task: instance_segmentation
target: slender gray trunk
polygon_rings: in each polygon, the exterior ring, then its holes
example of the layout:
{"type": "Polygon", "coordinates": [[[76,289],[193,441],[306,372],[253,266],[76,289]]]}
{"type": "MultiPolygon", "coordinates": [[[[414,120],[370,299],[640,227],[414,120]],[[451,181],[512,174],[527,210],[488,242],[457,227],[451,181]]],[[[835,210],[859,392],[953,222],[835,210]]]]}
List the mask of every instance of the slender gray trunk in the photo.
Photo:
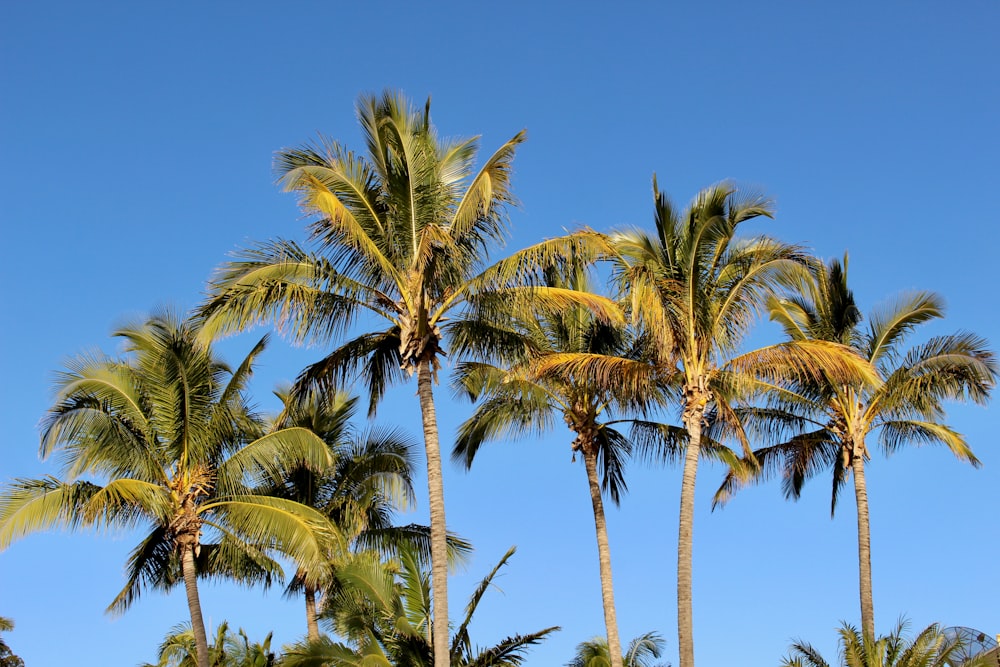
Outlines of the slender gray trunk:
{"type": "Polygon", "coordinates": [[[859,587],[862,628],[863,633],[874,639],[875,635],[872,584],[869,511],[866,487],[863,452],[861,448],[855,447],[852,464],[857,509],[858,533],[859,587]]]}
{"type": "Polygon", "coordinates": [[[316,588],[306,583],[305,588],[305,599],[307,627],[307,637],[309,641],[315,641],[319,639],[319,635],[317,617],[316,588]]]}
{"type": "Polygon", "coordinates": [[[685,410],[685,425],[689,438],[683,469],[679,519],[677,568],[678,646],[680,667],[694,667],[692,580],[694,505],[696,473],[699,461],[703,414],[704,408],[694,408],[689,405],[685,410]]]}
{"type": "Polygon", "coordinates": [[[623,667],[621,645],[618,630],[614,598],[611,561],[606,521],[596,465],[596,453],[584,451],[583,455],[593,509],[598,548],[602,598],[611,667],[623,667]]]}
{"type": "Polygon", "coordinates": [[[421,361],[418,366],[418,388],[425,445],[431,534],[432,590],[433,620],[432,625],[432,643],[434,655],[434,667],[450,667],[450,648],[447,585],[447,541],[443,481],[438,429],[432,389],[433,381],[430,361],[421,361]]]}
{"type": "Polygon", "coordinates": [[[195,544],[186,544],[181,547],[182,565],[182,572],[185,585],[186,594],[191,620],[192,631],[195,639],[197,663],[198,667],[209,667],[209,650],[197,586],[197,575],[194,556],[195,544]]]}

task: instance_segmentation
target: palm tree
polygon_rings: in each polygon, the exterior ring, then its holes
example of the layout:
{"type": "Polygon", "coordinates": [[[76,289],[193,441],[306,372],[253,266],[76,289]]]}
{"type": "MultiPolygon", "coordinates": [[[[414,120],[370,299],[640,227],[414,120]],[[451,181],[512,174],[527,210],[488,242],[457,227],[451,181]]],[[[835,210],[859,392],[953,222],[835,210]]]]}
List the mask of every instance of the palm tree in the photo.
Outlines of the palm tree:
{"type": "MultiPolygon", "coordinates": [[[[431,636],[432,615],[431,579],[420,564],[419,554],[411,548],[403,547],[398,562],[385,563],[372,559],[356,560],[338,573],[344,586],[338,603],[329,607],[328,617],[337,633],[347,638],[348,644],[334,642],[325,636],[314,642],[303,642],[287,648],[282,664],[287,667],[429,667],[435,662],[431,636]]],[[[469,627],[479,603],[501,568],[505,566],[516,549],[511,548],[477,587],[467,604],[465,616],[451,640],[450,654],[453,667],[516,667],[522,664],[527,649],[560,628],[552,627],[526,635],[513,635],[486,649],[474,649],[469,636],[469,627]]]]}
{"type": "Polygon", "coordinates": [[[616,275],[626,292],[633,313],[651,344],[654,365],[661,371],[661,380],[680,392],[683,424],[688,436],[684,457],[679,524],[677,579],[678,609],[678,644],[681,667],[694,667],[691,583],[693,506],[697,465],[704,448],[703,427],[707,419],[732,424],[746,452],[750,452],[730,404],[756,385],[760,377],[779,377],[787,373],[813,375],[823,366],[832,373],[861,374],[867,370],[834,344],[776,345],[739,355],[735,354],[768,295],[778,286],[793,279],[811,259],[798,248],[764,236],[742,239],[735,237],[740,224],[772,213],[771,203],[761,196],[742,194],[726,183],[702,190],[684,213],[679,213],[654,180],[655,236],[638,230],[619,232],[612,237],[616,275]]]}
{"type": "MultiPolygon", "coordinates": [[[[981,654],[967,660],[963,642],[959,635],[950,635],[935,624],[930,625],[911,640],[904,635],[907,625],[901,619],[892,633],[875,639],[874,635],[863,633],[851,625],[845,624],[840,628],[840,659],[837,664],[847,667],[992,667],[993,663],[989,655],[981,654]]],[[[830,667],[830,663],[810,644],[799,641],[792,645],[791,655],[783,659],[781,667],[830,667]]]]}
{"type": "MultiPolygon", "coordinates": [[[[612,667],[623,667],[614,598],[611,559],[601,485],[617,506],[625,489],[624,466],[634,443],[620,429],[624,423],[651,433],[667,427],[633,419],[614,418],[615,414],[642,412],[661,397],[654,384],[630,393],[620,382],[605,382],[567,371],[574,361],[602,359],[604,363],[645,367],[636,357],[637,345],[627,329],[599,320],[588,307],[577,306],[552,312],[539,312],[520,322],[511,321],[510,328],[525,340],[522,347],[532,354],[504,368],[486,363],[466,362],[459,367],[459,384],[472,400],[483,399],[471,417],[460,427],[452,458],[470,468],[480,447],[487,441],[541,433],[553,427],[555,415],[560,415],[575,437],[571,444],[574,462],[578,452],[582,458],[588,483],[597,539],[603,608],[612,667]]],[[[549,287],[582,291],[588,291],[587,275],[580,263],[571,260],[545,270],[545,284],[549,287]]]]}
{"type": "Polygon", "coordinates": [[[385,322],[386,328],[357,336],[310,369],[309,374],[333,382],[350,376],[360,367],[369,391],[372,411],[389,383],[403,379],[401,373],[416,374],[426,450],[435,602],[434,636],[438,667],[448,667],[447,542],[439,442],[433,387],[443,351],[441,326],[447,314],[463,302],[489,243],[499,241],[504,233],[504,207],[513,201],[508,185],[514,148],[525,139],[521,131],[491,156],[477,173],[472,172],[478,141],[441,141],[430,124],[429,101],[423,112],[413,109],[401,95],[387,91],[379,97],[364,95],[358,100],[357,111],[367,145],[367,158],[354,153],[333,141],[280,152],[275,161],[283,187],[300,194],[302,209],[319,217],[311,226],[312,239],[319,244],[320,254],[304,252],[296,243],[276,241],[251,250],[222,269],[211,286],[211,300],[202,308],[210,330],[239,330],[272,317],[282,330],[298,339],[327,339],[350,330],[359,311],[366,311],[385,322]]]}
{"type": "MultiPolygon", "coordinates": [[[[413,524],[398,527],[393,521],[395,512],[412,504],[413,443],[397,429],[375,429],[361,433],[352,423],[358,399],[340,391],[325,394],[311,389],[297,394],[286,389],[276,392],[285,406],[272,428],[302,427],[318,435],[329,447],[333,463],[326,469],[317,471],[306,466],[297,466],[286,479],[279,480],[261,492],[299,502],[321,511],[336,528],[341,540],[320,567],[310,570],[301,566],[286,592],[291,595],[301,591],[305,599],[308,639],[318,640],[317,609],[327,586],[336,584],[335,569],[349,560],[357,550],[374,550],[383,554],[393,554],[401,543],[411,544],[422,554],[429,553],[429,531],[427,527],[413,524]]],[[[472,548],[468,543],[449,535],[449,553],[452,558],[460,558],[472,548]]]]}
{"type": "Polygon", "coordinates": [[[329,455],[322,441],[306,429],[287,428],[264,435],[261,424],[247,408],[245,390],[255,357],[265,348],[262,339],[236,369],[230,369],[215,356],[210,347],[197,341],[198,329],[165,312],[115,332],[125,343],[125,358],[118,359],[94,354],[77,357],[59,377],[56,400],[42,424],[41,456],[59,452],[65,482],[54,477],[15,480],[0,496],[0,550],[26,534],[56,527],[106,529],[148,526],[146,537],[132,550],[127,566],[127,583],[109,606],[109,611],[124,612],[146,588],[168,589],[183,580],[196,643],[199,667],[208,667],[208,646],[196,581],[199,575],[232,577],[245,582],[266,580],[279,569],[267,552],[277,548],[305,565],[318,559],[324,548],[329,525],[320,513],[288,500],[253,494],[248,484],[266,477],[274,478],[303,463],[319,469],[329,464],[329,455]],[[214,543],[201,537],[204,529],[218,538],[214,543]]]}
{"type": "MultiPolygon", "coordinates": [[[[669,667],[660,663],[656,663],[652,661],[661,657],[665,643],[664,639],[656,632],[648,632],[633,639],[622,657],[622,664],[626,667],[669,667]]],[[[607,640],[601,636],[578,644],[573,660],[567,663],[566,667],[609,667],[612,663],[607,640]]]]}
{"type": "MultiPolygon", "coordinates": [[[[755,424],[780,442],[754,451],[750,469],[755,483],[781,470],[785,497],[798,499],[805,480],[827,467],[833,476],[831,514],[835,509],[839,491],[849,473],[853,475],[857,513],[862,631],[875,636],[872,594],[869,512],[864,462],[869,458],[867,435],[878,432],[879,442],[887,455],[908,443],[945,445],[960,459],[980,465],[963,436],[944,423],[943,400],[986,402],[997,377],[997,363],[985,340],[969,333],[938,336],[905,352],[901,346],[918,325],[943,317],[943,304],[939,296],[925,291],[904,295],[871,315],[867,331],[860,328],[862,318],[847,283],[847,261],[832,260],[806,280],[797,294],[786,298],[771,297],[768,304],[772,319],[778,322],[793,341],[821,340],[842,343],[876,367],[883,381],[877,384],[851,383],[821,375],[804,382],[784,382],[768,394],[770,401],[762,409],[748,412],[749,419],[765,421],[755,424]]],[[[715,500],[723,503],[736,489],[749,481],[746,475],[728,475],[715,500]]]]}

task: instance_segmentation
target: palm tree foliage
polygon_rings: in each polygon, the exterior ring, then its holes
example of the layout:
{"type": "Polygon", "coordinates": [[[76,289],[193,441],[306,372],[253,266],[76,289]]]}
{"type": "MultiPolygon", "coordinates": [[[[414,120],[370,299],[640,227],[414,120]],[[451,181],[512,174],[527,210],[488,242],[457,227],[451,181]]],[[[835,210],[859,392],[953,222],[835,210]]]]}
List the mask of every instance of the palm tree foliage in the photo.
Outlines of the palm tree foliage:
{"type": "MultiPolygon", "coordinates": [[[[335,642],[327,637],[312,642],[306,641],[287,648],[282,664],[292,667],[428,667],[434,663],[434,651],[431,639],[432,610],[431,579],[413,548],[403,547],[399,560],[388,563],[372,559],[357,559],[337,574],[343,585],[336,603],[329,606],[326,615],[336,633],[346,638],[348,643],[335,642]]],[[[515,667],[523,663],[527,650],[558,628],[552,627],[525,635],[513,635],[488,648],[482,649],[473,646],[469,633],[469,627],[480,601],[515,551],[512,547],[478,585],[466,606],[465,615],[451,639],[449,650],[451,667],[515,667]]]]}
{"type": "MultiPolygon", "coordinates": [[[[14,654],[4,639],[0,636],[0,667],[24,667],[24,662],[21,658],[14,654]]],[[[0,633],[14,630],[14,621],[6,617],[0,617],[0,633]]]]}
{"type": "MultiPolygon", "coordinates": [[[[678,630],[681,667],[694,666],[691,588],[693,505],[698,457],[707,454],[734,460],[727,450],[702,438],[705,423],[728,424],[748,453],[748,446],[732,404],[756,388],[762,378],[816,374],[821,366],[833,374],[856,375],[867,370],[837,345],[813,343],[777,345],[739,354],[739,347],[759,311],[772,291],[797,277],[811,260],[800,248],[763,236],[742,239],[736,235],[741,224],[773,214],[770,202],[762,196],[740,192],[726,183],[702,190],[686,210],[679,211],[659,188],[654,178],[655,229],[652,235],[640,230],[622,231],[611,237],[616,278],[624,290],[632,313],[649,344],[657,379],[677,392],[682,408],[682,422],[687,433],[680,507],[678,551],[678,630]]],[[[648,383],[649,379],[636,374],[636,383],[648,383]]],[[[673,457],[679,451],[668,448],[663,453],[673,457]]]]}
{"type": "MultiPolygon", "coordinates": [[[[619,373],[637,369],[643,374],[648,367],[639,357],[640,345],[629,329],[598,318],[589,308],[579,305],[552,312],[543,311],[508,321],[510,334],[524,339],[520,348],[531,353],[502,366],[474,361],[459,365],[457,385],[474,400],[482,399],[472,416],[462,425],[451,457],[470,468],[481,445],[491,440],[537,434],[552,428],[558,414],[575,435],[571,445],[574,461],[577,453],[582,457],[589,488],[598,547],[602,596],[607,634],[615,658],[621,653],[613,591],[611,560],[601,487],[617,505],[626,487],[624,469],[634,443],[621,427],[628,425],[635,431],[642,431],[645,439],[676,435],[676,431],[655,423],[617,416],[644,412],[661,398],[655,384],[640,391],[628,392],[629,383],[604,381],[570,371],[575,361],[617,363],[619,373]]],[[[590,289],[584,265],[570,258],[544,269],[544,284],[553,288],[583,291],[590,289]]]]}
{"type": "MultiPolygon", "coordinates": [[[[661,657],[666,642],[657,632],[648,632],[633,639],[629,644],[622,658],[622,664],[626,667],[666,667],[663,663],[652,662],[661,657]]],[[[607,640],[601,636],[578,644],[574,657],[565,667],[608,667],[612,664],[607,640]]]]}
{"type": "MultiPolygon", "coordinates": [[[[271,667],[276,664],[276,655],[270,649],[272,635],[270,632],[262,642],[251,642],[242,627],[235,633],[230,631],[228,623],[224,621],[216,628],[215,640],[209,647],[209,667],[271,667]]],[[[158,650],[158,661],[154,663],[145,663],[140,667],[196,667],[197,663],[196,643],[194,634],[189,623],[183,623],[171,628],[158,650]]]]}
{"type": "MultiPolygon", "coordinates": [[[[849,346],[877,369],[881,383],[849,383],[826,375],[809,378],[790,377],[773,387],[762,407],[747,411],[745,422],[778,443],[755,450],[745,469],[755,483],[780,473],[785,497],[797,500],[807,479],[825,469],[832,474],[831,515],[849,473],[853,475],[857,508],[862,629],[874,636],[868,505],[864,464],[869,458],[868,435],[876,433],[882,450],[888,455],[908,443],[945,445],[957,458],[980,465],[963,436],[945,423],[944,400],[966,400],[985,404],[997,376],[996,359],[985,340],[967,332],[938,336],[905,351],[902,346],[918,326],[944,316],[943,300],[931,292],[905,294],[872,313],[865,328],[847,281],[847,260],[842,263],[835,259],[815,270],[794,294],[784,297],[772,296],[767,303],[772,317],[793,341],[835,341],[849,346]]],[[[715,498],[722,503],[749,479],[746,474],[729,474],[715,498]]]]}
{"type": "Polygon", "coordinates": [[[128,557],[126,584],[109,606],[109,611],[124,612],[146,588],[169,589],[183,580],[202,667],[207,666],[207,645],[197,588],[197,576],[226,577],[249,583],[267,581],[281,570],[268,554],[276,549],[304,564],[316,562],[330,537],[325,517],[309,508],[284,499],[255,494],[252,489],[264,479],[279,478],[300,464],[321,469],[329,464],[329,453],[321,440],[304,428],[286,428],[264,434],[263,425],[247,406],[246,388],[256,356],[265,348],[262,339],[236,368],[230,368],[215,356],[210,346],[199,342],[197,328],[169,313],[160,313],[143,322],[122,327],[114,334],[125,342],[123,358],[88,353],[71,360],[58,377],[55,403],[42,423],[41,456],[57,455],[63,467],[63,478],[17,479],[0,495],[0,550],[29,533],[56,527],[105,529],[145,527],[146,535],[128,557]]]}
{"type": "MultiPolygon", "coordinates": [[[[996,660],[983,654],[968,659],[962,638],[943,631],[937,624],[930,625],[912,639],[905,636],[907,623],[901,620],[890,634],[876,638],[846,623],[839,630],[840,655],[837,664],[843,667],[992,667],[996,660]]],[[[830,663],[810,644],[799,641],[792,645],[791,654],[782,661],[782,667],[832,667],[830,663]]]]}
{"type": "MultiPolygon", "coordinates": [[[[333,464],[319,471],[304,465],[296,466],[287,477],[265,488],[261,492],[303,503],[323,513],[337,529],[341,541],[333,543],[326,559],[314,568],[300,567],[286,592],[291,595],[301,592],[305,598],[309,639],[318,639],[317,609],[328,586],[336,585],[335,571],[351,559],[357,551],[373,550],[384,555],[394,554],[401,544],[410,544],[422,557],[429,558],[429,528],[414,524],[400,526],[394,525],[396,511],[413,505],[412,471],[414,466],[412,441],[398,429],[378,428],[362,431],[353,424],[358,399],[340,391],[322,392],[312,389],[297,394],[286,389],[277,392],[285,407],[273,424],[274,429],[298,427],[307,429],[319,436],[329,448],[333,464]]],[[[471,549],[469,543],[449,535],[449,547],[452,557],[460,558],[471,549]]]]}

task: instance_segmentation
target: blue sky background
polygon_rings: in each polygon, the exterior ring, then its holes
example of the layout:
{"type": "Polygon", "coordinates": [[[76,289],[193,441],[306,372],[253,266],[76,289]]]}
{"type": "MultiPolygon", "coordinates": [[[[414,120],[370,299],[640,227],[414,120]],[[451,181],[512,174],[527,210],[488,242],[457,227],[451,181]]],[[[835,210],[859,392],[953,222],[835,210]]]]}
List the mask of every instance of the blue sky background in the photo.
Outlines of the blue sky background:
{"type": "MultiPolygon", "coordinates": [[[[1000,5],[990,0],[919,2],[494,3],[426,2],[4,3],[0,7],[0,221],[3,231],[0,414],[0,480],[56,472],[37,458],[38,421],[49,405],[52,375],[68,355],[97,346],[114,351],[113,325],[168,303],[184,310],[199,303],[207,277],[236,247],[275,236],[302,239],[304,222],[293,199],[273,185],[271,154],[323,134],[360,148],[353,106],[358,93],[398,87],[418,103],[431,95],[433,120],[442,136],[481,136],[486,155],[523,127],[530,137],[515,159],[511,249],[573,228],[652,224],[651,176],[679,203],[722,178],[761,189],[776,198],[778,219],[751,227],[809,247],[824,258],[850,251],[850,278],[863,311],[905,289],[932,289],[946,296],[949,317],[920,335],[970,329],[999,343],[996,201],[1000,174],[1000,5]]],[[[783,502],[777,484],[748,490],[720,512],[708,509],[723,470],[706,465],[700,470],[694,553],[696,655],[701,665],[776,665],[791,640],[801,636],[835,657],[834,629],[842,619],[858,624],[855,512],[849,493],[831,521],[827,480],[816,479],[798,504],[783,502]]],[[[531,652],[528,666],[563,665],[579,642],[603,632],[593,527],[582,464],[570,462],[570,433],[556,430],[548,438],[487,448],[470,473],[445,466],[448,526],[475,543],[475,558],[450,584],[454,616],[475,584],[512,543],[520,549],[478,613],[473,640],[485,646],[509,634],[560,624],[564,629],[531,652]]],[[[1000,633],[997,406],[953,408],[950,422],[966,435],[985,465],[977,471],[938,449],[913,449],[874,458],[869,468],[876,622],[884,632],[904,613],[918,629],[935,620],[1000,633]]],[[[56,534],[30,536],[0,555],[0,613],[18,624],[4,639],[31,665],[131,665],[150,660],[167,629],[188,617],[182,593],[147,595],[120,619],[102,613],[123,582],[122,568],[136,535],[56,534]]],[[[679,468],[634,468],[622,507],[608,516],[622,638],[657,629],[667,638],[667,659],[676,664],[675,558],[679,468]]],[[[224,619],[258,639],[273,629],[277,646],[305,634],[301,602],[224,585],[203,586],[203,607],[211,625],[224,619]]],[[[265,411],[277,408],[269,390],[323,353],[274,341],[262,359],[254,396],[265,411]]],[[[420,433],[414,385],[393,391],[379,418],[420,433]]],[[[471,410],[438,391],[443,443],[471,410]]],[[[221,347],[231,362],[249,349],[256,336],[240,336],[221,347]]],[[[778,338],[766,322],[753,333],[757,344],[778,338]]],[[[404,520],[426,521],[422,478],[420,508],[404,520]]]]}

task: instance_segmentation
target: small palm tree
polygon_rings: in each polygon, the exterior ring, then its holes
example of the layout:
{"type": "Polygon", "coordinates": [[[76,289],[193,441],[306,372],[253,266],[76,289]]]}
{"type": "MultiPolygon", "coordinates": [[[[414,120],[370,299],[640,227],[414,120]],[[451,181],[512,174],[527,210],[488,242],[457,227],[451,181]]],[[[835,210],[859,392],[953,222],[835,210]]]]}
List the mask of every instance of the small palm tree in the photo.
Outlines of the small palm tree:
{"type": "Polygon", "coordinates": [[[783,489],[786,498],[799,498],[805,481],[825,468],[832,472],[831,515],[836,507],[838,493],[850,473],[853,477],[858,525],[859,591],[863,632],[874,636],[869,513],[864,463],[869,459],[868,436],[876,433],[886,455],[908,443],[945,445],[955,456],[974,465],[980,465],[963,436],[944,423],[944,400],[966,400],[985,404],[997,377],[996,358],[983,338],[967,333],[939,336],[908,350],[901,349],[906,339],[920,324],[943,317],[943,304],[939,296],[925,291],[902,296],[870,316],[867,329],[861,327],[862,317],[847,283],[847,259],[842,263],[834,259],[825,267],[818,267],[795,294],[784,298],[772,297],[768,303],[772,319],[779,322],[791,339],[832,341],[852,347],[856,354],[876,367],[883,382],[875,384],[846,382],[823,375],[799,383],[789,378],[769,392],[765,407],[745,413],[745,422],[780,442],[755,450],[741,474],[730,473],[716,495],[716,503],[724,502],[745,483],[762,481],[780,471],[783,489]]]}
{"type": "Polygon", "coordinates": [[[84,528],[130,528],[145,524],[149,533],[131,553],[127,566],[127,583],[109,606],[109,611],[124,612],[146,588],[168,589],[183,581],[197,648],[198,667],[209,666],[208,648],[197,585],[198,576],[224,576],[247,582],[266,580],[281,570],[267,553],[276,548],[304,565],[319,560],[331,532],[323,515],[296,502],[253,493],[253,485],[304,464],[320,470],[330,464],[329,454],[322,440],[304,428],[287,428],[264,434],[261,423],[248,408],[245,389],[256,357],[265,347],[263,339],[234,370],[220,361],[209,346],[198,341],[198,329],[166,312],[115,332],[125,342],[125,357],[120,359],[97,355],[80,356],[59,376],[56,402],[42,423],[41,456],[59,452],[65,481],[52,477],[16,480],[0,494],[0,550],[27,534],[55,527],[84,528]],[[216,539],[204,539],[203,530],[216,539]]]}
{"type": "MultiPolygon", "coordinates": [[[[268,633],[263,642],[251,642],[242,628],[235,634],[230,631],[228,623],[224,621],[217,627],[214,642],[209,645],[209,667],[272,667],[276,662],[276,656],[270,649],[272,634],[268,633]]],[[[181,623],[170,630],[158,650],[158,661],[154,663],[143,663],[140,667],[197,667],[197,654],[196,641],[190,623],[181,623]]]]}
{"type": "MultiPolygon", "coordinates": [[[[633,639],[629,644],[622,658],[622,664],[626,667],[669,667],[669,663],[657,663],[653,661],[661,657],[666,642],[657,632],[649,632],[633,639]]],[[[612,663],[607,640],[601,636],[581,643],[577,647],[575,656],[565,667],[609,667],[612,663]]]]}
{"type": "Polygon", "coordinates": [[[634,316],[650,345],[652,364],[660,371],[657,379],[678,393],[686,435],[680,504],[677,567],[678,615],[678,645],[681,667],[694,666],[692,591],[692,549],[694,492],[698,461],[705,453],[704,425],[708,422],[728,422],[748,454],[749,447],[732,404],[759,385],[761,377],[777,378],[791,374],[811,377],[824,369],[831,374],[872,377],[869,369],[837,344],[809,342],[791,345],[777,345],[739,354],[740,345],[770,293],[797,278],[812,259],[799,248],[764,236],[742,239],[736,236],[739,227],[750,220],[773,215],[770,201],[758,195],[742,193],[724,182],[701,191],[685,211],[679,212],[658,187],[654,177],[655,229],[653,236],[638,230],[613,234],[611,260],[634,316]]]}
{"type": "MultiPolygon", "coordinates": [[[[854,627],[845,623],[840,630],[840,659],[836,664],[845,667],[994,667],[990,656],[982,655],[966,658],[962,639],[957,635],[949,635],[936,624],[930,625],[911,640],[904,635],[908,624],[901,619],[892,633],[875,639],[872,635],[864,634],[854,627]]],[[[832,667],[810,644],[799,641],[792,645],[791,654],[783,659],[781,667],[832,667]]]]}
{"type": "MultiPolygon", "coordinates": [[[[308,638],[319,639],[317,612],[328,586],[336,584],[335,570],[346,563],[357,551],[374,550],[384,555],[394,554],[401,544],[411,544],[422,556],[429,553],[429,528],[413,524],[398,526],[393,522],[396,511],[412,505],[413,442],[398,429],[376,428],[362,432],[353,425],[358,399],[343,392],[320,392],[312,389],[297,394],[285,388],[277,392],[285,407],[271,427],[275,429],[294,427],[305,428],[319,436],[328,446],[333,464],[324,470],[316,470],[304,465],[296,467],[289,476],[259,490],[263,493],[303,503],[323,513],[337,529],[340,540],[319,567],[311,569],[300,567],[285,593],[292,595],[301,592],[305,599],[308,638]]],[[[472,548],[468,543],[454,536],[449,536],[449,552],[452,558],[461,558],[472,548]]]]}
{"type": "MultiPolygon", "coordinates": [[[[337,574],[343,585],[336,603],[329,606],[326,615],[337,634],[347,638],[348,644],[335,642],[324,636],[313,642],[303,642],[287,648],[282,663],[285,667],[429,667],[435,662],[431,637],[432,615],[431,580],[415,550],[405,547],[400,550],[400,561],[388,564],[374,559],[357,559],[337,574]]],[[[516,667],[522,664],[528,649],[559,627],[551,627],[531,634],[511,636],[486,649],[474,649],[469,636],[469,627],[479,603],[501,568],[505,565],[516,549],[511,548],[477,587],[467,604],[465,616],[451,639],[450,654],[453,667],[516,667]]]]}

